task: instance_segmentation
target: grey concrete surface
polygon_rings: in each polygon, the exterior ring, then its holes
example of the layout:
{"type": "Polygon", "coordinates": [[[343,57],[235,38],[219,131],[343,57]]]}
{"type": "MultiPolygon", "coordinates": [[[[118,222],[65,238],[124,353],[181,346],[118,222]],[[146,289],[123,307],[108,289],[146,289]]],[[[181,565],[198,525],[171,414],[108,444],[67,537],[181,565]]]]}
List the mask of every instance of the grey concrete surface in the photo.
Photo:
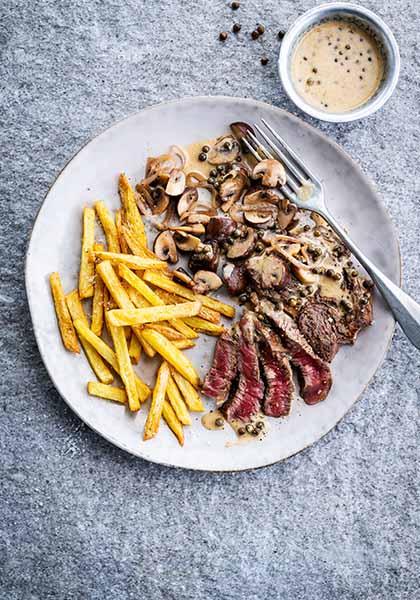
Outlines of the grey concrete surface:
{"type": "MultiPolygon", "coordinates": [[[[419,542],[419,388],[420,356],[397,330],[385,363],[358,404],[335,430],[313,447],[285,463],[255,472],[234,475],[202,474],[164,468],[134,459],[107,443],[80,423],[55,392],[41,361],[31,329],[24,289],[24,253],[32,223],[49,185],[70,156],[93,135],[123,116],[159,101],[188,95],[219,94],[253,97],[299,113],[283,95],[276,72],[277,30],[286,28],[299,13],[315,4],[312,0],[242,0],[240,11],[232,12],[227,0],[158,2],[154,0],[3,0],[0,6],[1,287],[0,550],[0,598],[6,600],[198,599],[371,600],[420,598],[419,542]],[[221,45],[217,35],[236,21],[242,23],[242,32],[221,45]],[[262,41],[251,42],[248,32],[260,21],[268,30],[262,41]],[[262,53],[271,59],[266,68],[259,64],[262,53]]],[[[419,230],[420,212],[418,167],[420,135],[420,17],[416,0],[372,0],[363,3],[381,14],[395,32],[401,47],[402,70],[397,92],[386,107],[368,120],[347,125],[314,124],[345,147],[377,184],[399,233],[406,290],[420,298],[419,230]]]]}

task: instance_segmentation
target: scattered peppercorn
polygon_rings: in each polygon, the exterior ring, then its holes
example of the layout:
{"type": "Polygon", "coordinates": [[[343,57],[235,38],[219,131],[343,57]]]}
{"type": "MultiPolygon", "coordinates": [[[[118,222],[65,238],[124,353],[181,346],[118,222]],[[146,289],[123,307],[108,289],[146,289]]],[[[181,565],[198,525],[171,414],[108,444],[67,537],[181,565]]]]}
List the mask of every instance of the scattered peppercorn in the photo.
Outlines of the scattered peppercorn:
{"type": "Polygon", "coordinates": [[[264,423],[262,421],[258,421],[255,426],[256,426],[256,428],[260,430],[264,428],[264,423]]]}
{"type": "Polygon", "coordinates": [[[207,183],[211,185],[215,185],[214,184],[216,181],[214,177],[210,177],[207,179],[207,183]]]}
{"type": "Polygon", "coordinates": [[[310,227],[307,223],[303,228],[304,231],[306,232],[310,230],[310,227]]]}
{"type": "Polygon", "coordinates": [[[239,23],[235,23],[232,28],[232,30],[234,33],[238,33],[241,29],[241,25],[239,23]]]}
{"type": "Polygon", "coordinates": [[[265,26],[261,24],[258,24],[257,29],[256,27],[257,32],[261,35],[264,34],[265,30],[265,26]]]}
{"type": "Polygon", "coordinates": [[[224,31],[219,34],[219,40],[222,41],[226,41],[227,37],[228,37],[228,33],[224,31]]]}
{"type": "Polygon", "coordinates": [[[285,32],[282,30],[281,29],[278,33],[278,37],[281,41],[285,35],[285,32]]]}
{"type": "Polygon", "coordinates": [[[215,421],[215,425],[218,427],[223,427],[224,423],[224,419],[222,418],[217,418],[215,421]]]}
{"type": "Polygon", "coordinates": [[[313,234],[315,237],[320,237],[321,233],[317,230],[315,230],[313,234]]]}
{"type": "Polygon", "coordinates": [[[236,10],[239,9],[240,5],[240,2],[239,1],[235,1],[231,3],[231,8],[232,10],[236,10]]]}
{"type": "Polygon", "coordinates": [[[261,59],[261,63],[263,66],[267,65],[269,61],[267,57],[265,56],[264,55],[261,59]]]}
{"type": "Polygon", "coordinates": [[[350,274],[353,278],[357,276],[357,272],[356,270],[352,270],[350,274]]]}
{"type": "Polygon", "coordinates": [[[242,294],[239,296],[239,300],[241,304],[243,304],[247,302],[248,298],[247,294],[242,294]]]}
{"type": "Polygon", "coordinates": [[[207,154],[203,152],[200,152],[200,154],[198,156],[199,161],[203,162],[207,160],[207,154]]]}
{"type": "Polygon", "coordinates": [[[246,432],[245,428],[244,427],[240,427],[237,432],[240,436],[244,435],[246,432]]]}
{"type": "Polygon", "coordinates": [[[254,431],[254,426],[253,428],[252,424],[247,424],[245,428],[248,433],[252,434],[254,431]]]}
{"type": "Polygon", "coordinates": [[[202,152],[207,153],[210,151],[210,146],[206,145],[205,144],[202,148],[202,152]]]}
{"type": "Polygon", "coordinates": [[[251,36],[253,40],[256,40],[259,36],[260,35],[258,31],[256,30],[255,30],[251,32],[251,36]]]}
{"type": "Polygon", "coordinates": [[[210,172],[209,175],[212,177],[216,177],[217,175],[217,170],[213,168],[210,172]]]}
{"type": "Polygon", "coordinates": [[[363,286],[367,289],[369,290],[373,288],[374,286],[373,282],[369,280],[364,280],[363,282],[363,286]]]}

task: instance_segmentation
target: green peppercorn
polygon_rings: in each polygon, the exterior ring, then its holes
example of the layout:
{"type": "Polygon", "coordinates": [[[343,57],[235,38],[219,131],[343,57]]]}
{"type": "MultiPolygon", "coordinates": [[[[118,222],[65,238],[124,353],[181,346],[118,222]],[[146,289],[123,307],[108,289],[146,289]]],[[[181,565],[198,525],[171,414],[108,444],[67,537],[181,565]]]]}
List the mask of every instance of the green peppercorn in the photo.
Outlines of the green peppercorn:
{"type": "Polygon", "coordinates": [[[230,151],[232,149],[232,145],[230,141],[226,141],[225,143],[224,141],[223,147],[225,150],[230,151]]]}
{"type": "Polygon", "coordinates": [[[321,234],[319,230],[315,230],[313,233],[314,236],[316,237],[320,237],[321,234]]]}
{"type": "Polygon", "coordinates": [[[218,165],[216,169],[218,173],[222,174],[223,173],[225,169],[224,170],[224,165],[218,165]]]}
{"type": "Polygon", "coordinates": [[[205,144],[202,148],[202,152],[207,153],[210,151],[210,146],[206,145],[205,144]]]}
{"type": "Polygon", "coordinates": [[[350,274],[353,278],[357,277],[358,274],[356,270],[353,269],[350,274]]]}
{"type": "Polygon", "coordinates": [[[295,307],[297,304],[297,299],[294,297],[292,297],[288,299],[288,303],[291,307],[295,307]]]}
{"type": "Polygon", "coordinates": [[[246,431],[244,427],[239,427],[237,431],[238,435],[242,436],[243,435],[247,432],[246,431]]]}
{"type": "Polygon", "coordinates": [[[255,426],[257,429],[262,430],[264,427],[264,422],[260,421],[258,421],[255,426]]]}
{"type": "Polygon", "coordinates": [[[224,423],[224,419],[222,418],[217,418],[215,421],[215,425],[218,427],[223,427],[224,423]]]}
{"type": "Polygon", "coordinates": [[[310,230],[310,227],[307,223],[305,226],[304,224],[303,230],[306,232],[310,230]]]}
{"type": "Polygon", "coordinates": [[[260,35],[264,34],[265,30],[265,26],[261,24],[258,24],[257,28],[256,29],[260,35]]]}
{"type": "Polygon", "coordinates": [[[218,189],[220,188],[220,182],[218,181],[216,181],[214,185],[215,188],[218,189]]]}
{"type": "Polygon", "coordinates": [[[254,428],[252,424],[247,424],[245,428],[247,433],[248,433],[252,434],[254,432],[254,428]]]}
{"type": "Polygon", "coordinates": [[[338,281],[342,278],[341,277],[340,273],[336,272],[335,272],[332,277],[334,280],[338,281]]]}
{"type": "Polygon", "coordinates": [[[334,276],[334,272],[333,270],[329,268],[328,270],[327,268],[326,274],[328,277],[332,277],[334,276]]]}
{"type": "Polygon", "coordinates": [[[200,154],[198,156],[199,161],[203,162],[207,160],[207,154],[203,152],[200,152],[200,154]]]}
{"type": "Polygon", "coordinates": [[[246,303],[248,299],[248,297],[246,293],[244,293],[239,296],[239,302],[242,304],[246,303]]]}
{"type": "Polygon", "coordinates": [[[228,33],[224,31],[225,32],[220,32],[219,36],[219,40],[224,42],[224,40],[225,42],[228,36],[228,33]]]}
{"type": "Polygon", "coordinates": [[[216,177],[217,175],[217,171],[214,167],[210,172],[209,175],[212,177],[216,177]]]}
{"type": "Polygon", "coordinates": [[[254,40],[258,39],[259,35],[260,35],[258,31],[256,30],[255,30],[251,32],[251,38],[254,40]]]}

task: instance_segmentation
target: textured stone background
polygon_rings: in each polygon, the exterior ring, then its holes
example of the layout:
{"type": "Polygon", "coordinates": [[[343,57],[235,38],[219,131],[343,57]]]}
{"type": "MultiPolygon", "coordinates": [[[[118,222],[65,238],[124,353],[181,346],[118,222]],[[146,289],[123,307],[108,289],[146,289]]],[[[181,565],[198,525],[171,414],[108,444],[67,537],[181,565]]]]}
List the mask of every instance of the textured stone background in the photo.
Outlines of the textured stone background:
{"type": "MultiPolygon", "coordinates": [[[[277,30],[288,26],[297,15],[314,4],[313,0],[244,0],[237,14],[229,9],[227,0],[162,2],[126,0],[2,0],[0,11],[1,262],[1,409],[0,598],[9,600],[62,599],[280,599],[284,600],[363,599],[420,599],[419,552],[419,356],[398,330],[384,365],[359,403],[334,431],[313,447],[285,463],[252,473],[216,475],[167,469],[131,458],[82,425],[57,395],[41,362],[31,330],[23,283],[24,254],[33,219],[52,180],[71,155],[93,135],[125,115],[157,102],[186,95],[222,94],[254,97],[297,112],[281,91],[276,70],[277,30]],[[244,31],[221,46],[216,37],[238,19],[244,31]],[[249,32],[260,20],[268,29],[263,41],[249,42],[249,32]],[[258,61],[264,52],[271,60],[265,68],[258,61]]],[[[420,297],[419,226],[420,57],[418,1],[376,0],[364,3],[381,14],[393,29],[401,46],[402,70],[397,92],[385,108],[366,121],[345,125],[314,124],[338,141],[376,182],[400,234],[405,286],[414,296],[420,297]]]]}

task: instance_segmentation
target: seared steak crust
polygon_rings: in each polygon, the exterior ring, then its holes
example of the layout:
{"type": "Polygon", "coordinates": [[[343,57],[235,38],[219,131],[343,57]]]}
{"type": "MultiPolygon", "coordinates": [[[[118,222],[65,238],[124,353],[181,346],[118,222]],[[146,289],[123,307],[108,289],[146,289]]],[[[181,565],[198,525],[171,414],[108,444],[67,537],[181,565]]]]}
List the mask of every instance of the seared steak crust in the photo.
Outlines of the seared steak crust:
{"type": "Polygon", "coordinates": [[[284,349],[278,336],[269,328],[256,321],[256,325],[259,336],[259,340],[258,347],[260,351],[259,357],[263,375],[266,385],[262,407],[263,411],[267,416],[278,417],[287,416],[290,412],[292,399],[294,394],[294,385],[292,377],[292,370],[284,349]]]}
{"type": "Polygon", "coordinates": [[[296,324],[289,316],[282,312],[277,312],[267,305],[269,304],[264,302],[264,312],[280,332],[290,356],[292,364],[298,369],[301,381],[301,393],[304,400],[307,404],[314,404],[325,399],[332,385],[332,379],[329,365],[319,357],[315,353],[299,330],[296,324]]]}
{"type": "Polygon", "coordinates": [[[341,319],[341,315],[337,309],[331,305],[321,301],[316,300],[307,302],[299,313],[297,320],[298,327],[317,355],[327,362],[331,362],[339,348],[338,343],[337,326],[341,319]]]}
{"type": "Polygon", "coordinates": [[[239,323],[241,335],[240,334],[239,350],[238,369],[239,377],[236,390],[232,397],[223,405],[222,410],[227,420],[239,419],[245,422],[249,420],[251,416],[258,412],[264,391],[264,386],[260,374],[257,351],[255,340],[255,326],[254,315],[248,311],[242,317],[239,323]]]}
{"type": "Polygon", "coordinates": [[[215,349],[212,365],[205,378],[202,389],[202,393],[215,400],[219,407],[226,399],[231,387],[233,381],[237,373],[239,344],[237,326],[226,329],[218,339],[215,349]]]}

